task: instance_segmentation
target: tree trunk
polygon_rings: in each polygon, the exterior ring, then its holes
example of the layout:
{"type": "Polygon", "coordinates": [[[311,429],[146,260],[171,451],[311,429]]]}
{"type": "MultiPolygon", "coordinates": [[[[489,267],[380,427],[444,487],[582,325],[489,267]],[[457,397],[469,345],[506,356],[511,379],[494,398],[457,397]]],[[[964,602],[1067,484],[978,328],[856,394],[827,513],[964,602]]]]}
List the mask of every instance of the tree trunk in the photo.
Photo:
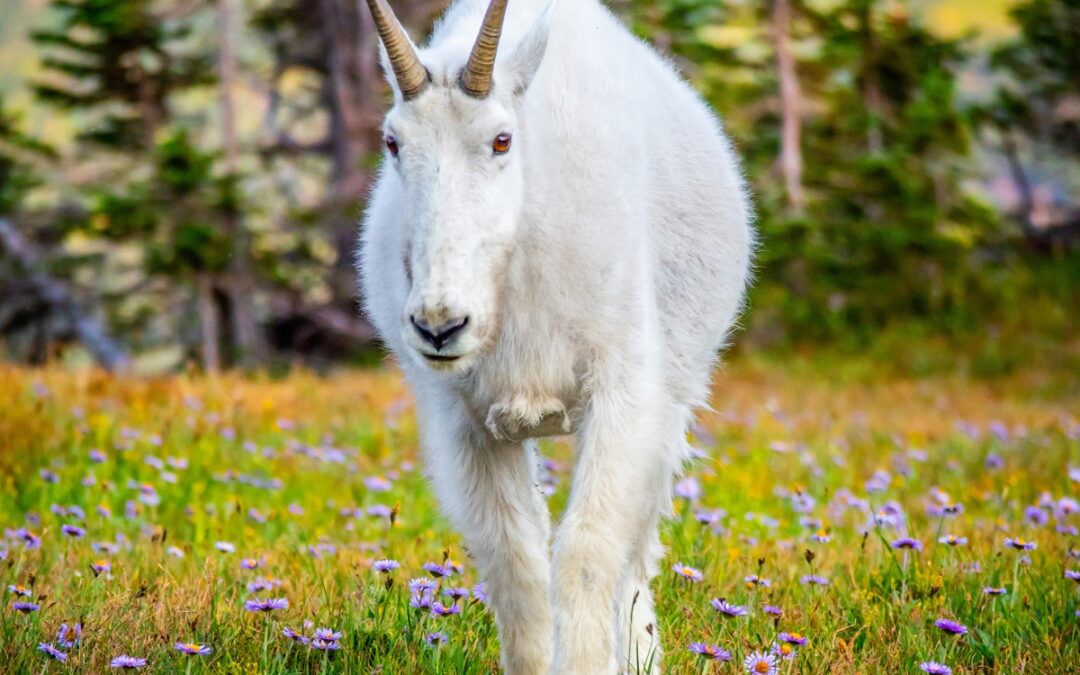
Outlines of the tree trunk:
{"type": "MultiPolygon", "coordinates": [[[[240,212],[230,212],[225,219],[233,252],[227,273],[222,280],[222,289],[228,298],[228,313],[233,341],[232,356],[239,365],[249,367],[265,360],[265,343],[254,312],[253,304],[256,287],[251,258],[251,240],[240,212]]],[[[233,94],[237,69],[233,42],[235,28],[233,0],[217,0],[219,96],[222,140],[226,173],[234,175],[237,167],[238,145],[235,124],[235,108],[233,94]]]]}
{"type": "Polygon", "coordinates": [[[790,35],[792,15],[790,0],[773,0],[771,28],[777,63],[781,112],[781,145],[779,159],[779,166],[784,179],[789,211],[796,215],[802,214],[805,205],[805,198],[802,181],[801,128],[801,98],[795,62],[790,46],[790,35]]]}
{"type": "Polygon", "coordinates": [[[70,322],[74,333],[100,366],[110,371],[123,371],[130,367],[129,357],[113,340],[100,322],[86,313],[74,299],[69,289],[60,281],[51,277],[41,269],[40,256],[9,221],[0,218],[0,245],[6,253],[17,261],[20,267],[26,270],[27,280],[40,296],[70,322]]]}
{"type": "Polygon", "coordinates": [[[221,364],[219,339],[220,333],[218,310],[214,292],[214,282],[211,275],[206,272],[199,272],[196,277],[197,311],[200,324],[200,334],[201,354],[204,371],[215,372],[220,370],[221,364]]]}

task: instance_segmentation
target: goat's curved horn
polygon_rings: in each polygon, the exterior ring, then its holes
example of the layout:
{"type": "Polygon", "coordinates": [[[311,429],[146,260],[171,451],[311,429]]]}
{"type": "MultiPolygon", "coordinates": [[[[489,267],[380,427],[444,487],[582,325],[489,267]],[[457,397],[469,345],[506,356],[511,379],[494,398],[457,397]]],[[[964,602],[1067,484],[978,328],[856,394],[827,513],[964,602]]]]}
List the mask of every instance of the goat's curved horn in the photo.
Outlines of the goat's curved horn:
{"type": "Polygon", "coordinates": [[[461,77],[461,86],[466,93],[476,98],[485,98],[491,91],[495,61],[508,0],[492,0],[488,7],[477,39],[461,77]]]}
{"type": "Polygon", "coordinates": [[[429,83],[429,74],[419,58],[407,35],[386,0],[367,0],[377,31],[389,57],[390,63],[400,90],[405,100],[413,99],[421,93],[429,83]]]}

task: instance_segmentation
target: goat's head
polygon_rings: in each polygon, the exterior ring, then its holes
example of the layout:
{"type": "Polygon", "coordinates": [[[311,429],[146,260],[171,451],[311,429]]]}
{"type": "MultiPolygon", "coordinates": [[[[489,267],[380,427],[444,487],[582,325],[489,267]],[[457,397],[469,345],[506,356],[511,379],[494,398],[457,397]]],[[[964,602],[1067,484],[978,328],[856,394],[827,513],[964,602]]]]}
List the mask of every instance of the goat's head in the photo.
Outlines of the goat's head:
{"type": "Polygon", "coordinates": [[[402,310],[401,329],[405,340],[432,369],[463,371],[496,335],[499,322],[499,303],[506,267],[514,248],[524,191],[519,112],[524,95],[544,56],[550,6],[518,46],[495,65],[507,0],[491,0],[478,37],[464,66],[445,53],[418,53],[384,0],[368,0],[384,48],[382,54],[394,95],[394,104],[384,123],[387,163],[400,181],[405,224],[403,264],[412,289],[402,310]]]}

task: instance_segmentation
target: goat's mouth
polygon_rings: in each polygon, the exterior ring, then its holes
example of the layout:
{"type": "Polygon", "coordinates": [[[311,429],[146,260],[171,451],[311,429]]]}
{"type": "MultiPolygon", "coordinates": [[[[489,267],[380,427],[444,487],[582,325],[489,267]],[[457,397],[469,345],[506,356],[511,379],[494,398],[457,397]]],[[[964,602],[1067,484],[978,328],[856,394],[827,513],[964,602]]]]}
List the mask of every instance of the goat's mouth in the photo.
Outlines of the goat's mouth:
{"type": "Polygon", "coordinates": [[[429,361],[439,363],[450,363],[458,360],[463,357],[460,355],[446,355],[432,354],[424,352],[421,352],[422,356],[429,361]]]}

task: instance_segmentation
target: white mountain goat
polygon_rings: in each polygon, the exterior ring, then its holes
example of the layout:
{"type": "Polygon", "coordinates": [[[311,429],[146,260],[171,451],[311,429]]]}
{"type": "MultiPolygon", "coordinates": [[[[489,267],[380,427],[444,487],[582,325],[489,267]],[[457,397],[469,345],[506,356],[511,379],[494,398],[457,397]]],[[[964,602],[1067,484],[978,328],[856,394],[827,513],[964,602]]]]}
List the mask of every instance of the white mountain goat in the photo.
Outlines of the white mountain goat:
{"type": "Polygon", "coordinates": [[[670,507],[672,480],[687,455],[686,427],[709,393],[712,367],[742,304],[753,244],[751,210],[736,158],[711,110],[663,59],[624,28],[598,0],[515,0],[457,0],[423,49],[412,44],[385,0],[368,0],[384,49],[395,101],[385,120],[386,160],[366,212],[360,263],[366,309],[385,342],[398,358],[415,393],[426,469],[446,513],[464,539],[493,605],[506,673],[564,675],[659,671],[659,638],[649,586],[662,551],[657,532],[659,519],[670,507]],[[538,486],[536,437],[574,434],[576,455],[570,499],[549,555],[549,511],[538,486]]]}

